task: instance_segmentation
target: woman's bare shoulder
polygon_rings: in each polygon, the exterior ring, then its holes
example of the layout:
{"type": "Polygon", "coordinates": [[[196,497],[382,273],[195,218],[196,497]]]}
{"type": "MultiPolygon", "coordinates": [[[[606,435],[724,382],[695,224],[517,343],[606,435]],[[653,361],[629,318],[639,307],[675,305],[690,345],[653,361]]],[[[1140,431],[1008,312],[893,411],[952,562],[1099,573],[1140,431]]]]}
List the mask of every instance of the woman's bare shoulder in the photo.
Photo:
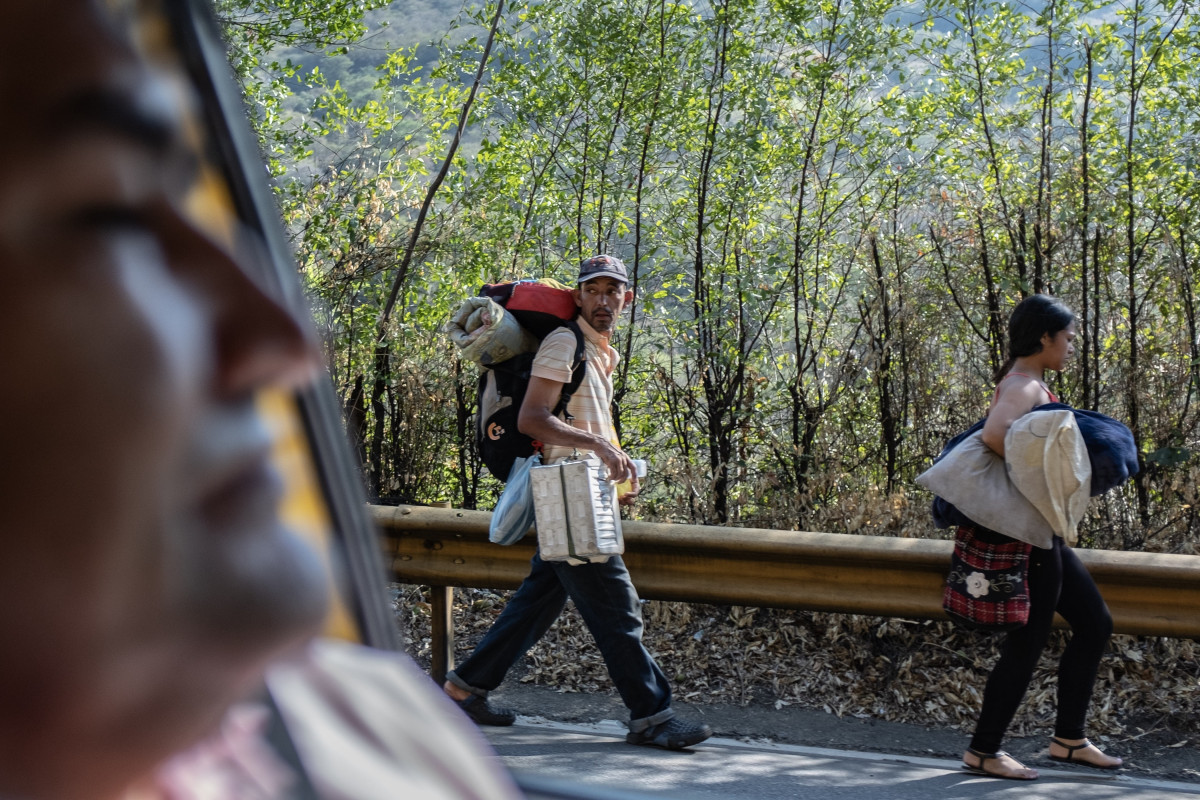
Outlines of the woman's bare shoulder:
{"type": "Polygon", "coordinates": [[[992,406],[993,410],[1002,405],[1011,410],[1021,409],[1019,413],[1023,413],[1047,401],[1050,395],[1046,386],[1041,380],[1024,374],[1010,373],[998,384],[992,406]]]}

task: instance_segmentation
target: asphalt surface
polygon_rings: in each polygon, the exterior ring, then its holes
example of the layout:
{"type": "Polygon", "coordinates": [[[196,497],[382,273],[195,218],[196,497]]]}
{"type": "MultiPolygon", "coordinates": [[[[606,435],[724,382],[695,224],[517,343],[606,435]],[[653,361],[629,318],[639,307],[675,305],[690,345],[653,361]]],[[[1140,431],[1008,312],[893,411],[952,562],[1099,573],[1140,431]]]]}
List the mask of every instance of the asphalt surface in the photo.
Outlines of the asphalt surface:
{"type": "Polygon", "coordinates": [[[1200,784],[1173,782],[1079,768],[1039,769],[1041,776],[1037,781],[1012,781],[973,776],[961,770],[958,760],[878,754],[715,737],[688,751],[674,752],[625,744],[625,726],[613,720],[590,724],[571,724],[521,716],[512,728],[481,728],[499,756],[527,790],[531,800],[571,797],[581,800],[638,800],[652,798],[677,798],[689,800],[901,800],[921,798],[1019,798],[1023,800],[1107,800],[1196,800],[1200,795],[1200,784]]]}
{"type": "MultiPolygon", "coordinates": [[[[685,722],[707,722],[721,737],[749,744],[789,745],[821,749],[889,754],[896,757],[953,760],[954,769],[969,740],[969,731],[933,724],[904,723],[854,715],[838,715],[819,709],[761,701],[741,703],[693,703],[677,698],[674,707],[685,722]]],[[[1200,788],[1200,744],[1192,726],[1179,730],[1160,717],[1129,718],[1123,732],[1113,735],[1098,727],[1088,732],[1102,749],[1125,758],[1125,776],[1164,781],[1183,782],[1200,788]]],[[[601,688],[587,692],[566,692],[550,687],[513,681],[506,681],[492,696],[496,706],[509,707],[527,719],[585,726],[606,720],[626,720],[628,712],[615,692],[601,688]]],[[[1047,746],[1052,727],[1049,722],[1010,732],[1003,747],[1026,765],[1043,771],[1062,767],[1048,759],[1047,746]]]]}

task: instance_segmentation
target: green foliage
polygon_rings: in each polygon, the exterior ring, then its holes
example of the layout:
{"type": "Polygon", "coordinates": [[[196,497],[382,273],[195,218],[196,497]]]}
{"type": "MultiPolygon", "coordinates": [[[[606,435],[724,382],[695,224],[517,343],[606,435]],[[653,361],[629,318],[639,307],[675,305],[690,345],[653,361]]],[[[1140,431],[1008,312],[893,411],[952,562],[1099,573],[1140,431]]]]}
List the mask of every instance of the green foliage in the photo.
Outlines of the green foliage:
{"type": "Polygon", "coordinates": [[[459,301],[485,281],[548,276],[569,282],[579,257],[614,252],[630,266],[637,298],[617,335],[616,418],[628,451],[652,459],[642,509],[654,518],[836,530],[929,533],[911,480],[951,436],[985,413],[993,371],[1003,361],[1006,314],[1028,292],[1049,290],[1079,312],[1079,355],[1054,384],[1067,401],[1121,417],[1135,431],[1146,465],[1136,484],[1096,504],[1088,540],[1103,546],[1194,551],[1199,534],[1194,489],[1200,421],[1196,135],[1200,130],[1200,85],[1193,64],[1199,20],[1190,6],[1169,0],[1112,5],[1082,0],[1023,6],[991,0],[937,0],[917,7],[880,0],[724,0],[703,4],[659,0],[525,1],[505,5],[465,129],[459,129],[497,6],[448,9],[441,29],[428,21],[432,5],[411,4],[420,31],[404,38],[402,7],[370,3],[276,4],[218,3],[308,285],[328,347],[329,363],[378,497],[485,505],[497,486],[481,473],[470,442],[474,372],[459,365],[439,329],[459,301]],[[416,217],[456,137],[462,139],[416,238],[416,217]],[[377,322],[392,284],[400,291],[395,313],[381,330],[377,322]]]}

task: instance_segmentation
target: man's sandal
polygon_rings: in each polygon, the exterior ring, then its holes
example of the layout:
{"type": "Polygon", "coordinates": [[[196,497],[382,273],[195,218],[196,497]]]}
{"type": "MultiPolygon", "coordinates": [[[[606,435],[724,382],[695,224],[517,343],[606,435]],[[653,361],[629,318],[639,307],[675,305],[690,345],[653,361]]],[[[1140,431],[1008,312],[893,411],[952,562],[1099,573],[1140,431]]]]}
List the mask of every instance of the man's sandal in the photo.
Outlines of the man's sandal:
{"type": "Polygon", "coordinates": [[[986,770],[985,765],[988,760],[998,760],[1002,757],[1007,756],[1011,757],[1008,753],[1001,751],[989,754],[980,752],[972,748],[968,748],[967,753],[976,757],[980,762],[976,765],[970,765],[964,760],[962,769],[973,775],[995,778],[1017,780],[1037,780],[1037,773],[1026,767],[1018,761],[1012,759],[1024,773],[1006,774],[986,770]]]}
{"type": "MultiPolygon", "coordinates": [[[[1048,755],[1051,761],[1081,765],[1096,769],[1110,771],[1120,769],[1124,763],[1118,756],[1116,763],[1105,765],[1099,764],[1080,758],[1075,757],[1076,752],[1095,746],[1087,738],[1079,745],[1069,745],[1057,738],[1052,737],[1051,742],[1061,747],[1067,751],[1067,756],[1048,755]]],[[[1105,755],[1099,748],[1095,748],[1100,754],[1105,755]]]]}

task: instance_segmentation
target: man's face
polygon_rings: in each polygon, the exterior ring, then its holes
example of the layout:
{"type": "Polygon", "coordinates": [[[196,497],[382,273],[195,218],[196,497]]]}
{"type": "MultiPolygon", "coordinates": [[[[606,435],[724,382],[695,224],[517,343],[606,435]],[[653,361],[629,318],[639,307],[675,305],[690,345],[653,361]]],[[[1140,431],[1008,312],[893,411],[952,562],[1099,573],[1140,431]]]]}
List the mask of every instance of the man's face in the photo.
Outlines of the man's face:
{"type": "Polygon", "coordinates": [[[38,794],[50,779],[79,782],[59,789],[92,796],[149,757],[160,758],[210,726],[230,699],[253,684],[264,662],[308,635],[323,616],[323,579],[317,555],[282,527],[276,514],[281,488],[269,461],[272,439],[255,409],[258,390],[306,381],[314,364],[308,339],[296,321],[258,289],[228,251],[203,234],[182,210],[197,167],[181,136],[186,91],[136,59],[87,0],[8,0],[0,5],[0,28],[19,32],[0,53],[0,103],[11,112],[0,132],[0,365],[4,385],[0,401],[0,536],[0,795],[38,794]],[[38,771],[46,750],[58,757],[52,778],[38,771]]]}
{"type": "Polygon", "coordinates": [[[611,277],[598,277],[581,284],[575,291],[576,302],[580,309],[580,316],[594,329],[599,332],[611,332],[620,314],[630,297],[625,284],[611,277]]]}

